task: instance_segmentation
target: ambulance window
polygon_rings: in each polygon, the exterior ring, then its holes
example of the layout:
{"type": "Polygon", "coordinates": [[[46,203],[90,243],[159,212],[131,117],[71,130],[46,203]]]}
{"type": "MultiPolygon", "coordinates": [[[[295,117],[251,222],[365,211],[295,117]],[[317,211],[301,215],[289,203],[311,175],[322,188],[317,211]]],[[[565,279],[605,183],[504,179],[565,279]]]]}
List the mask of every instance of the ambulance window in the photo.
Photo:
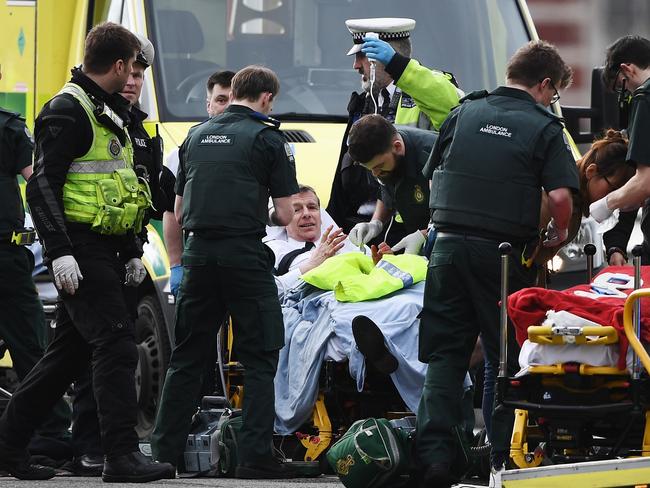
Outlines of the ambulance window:
{"type": "Polygon", "coordinates": [[[352,68],[353,58],[345,55],[353,43],[344,23],[349,18],[388,17],[409,17],[418,21],[412,35],[413,57],[429,68],[453,72],[463,90],[492,89],[503,82],[507,59],[529,38],[516,0],[450,0],[446,1],[414,0],[399,2],[392,0],[184,0],[146,0],[148,30],[156,48],[155,76],[159,112],[163,120],[194,121],[205,118],[205,82],[214,71],[222,69],[236,70],[251,64],[262,64],[274,70],[281,79],[281,91],[274,105],[274,115],[281,118],[339,119],[346,116],[346,109],[351,91],[361,91],[360,75],[352,68]]]}

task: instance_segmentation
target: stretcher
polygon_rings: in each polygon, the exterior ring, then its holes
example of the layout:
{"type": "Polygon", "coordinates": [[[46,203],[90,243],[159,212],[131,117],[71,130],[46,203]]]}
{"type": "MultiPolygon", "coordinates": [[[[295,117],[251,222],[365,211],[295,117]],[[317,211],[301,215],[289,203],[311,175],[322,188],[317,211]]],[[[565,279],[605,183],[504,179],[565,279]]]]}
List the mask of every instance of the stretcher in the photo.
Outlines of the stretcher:
{"type": "MultiPolygon", "coordinates": [[[[504,332],[508,326],[506,303],[507,279],[502,285],[502,339],[499,376],[497,380],[497,408],[514,409],[515,415],[509,456],[517,469],[505,472],[502,477],[502,487],[586,486],[606,487],[643,485],[650,480],[650,358],[639,338],[648,336],[641,331],[642,317],[641,300],[650,296],[650,288],[638,289],[641,281],[640,249],[635,249],[634,287],[626,298],[617,298],[622,302],[620,314],[621,324],[601,325],[586,321],[569,326],[536,325],[527,328],[527,340],[522,351],[530,359],[530,348],[562,348],[562,353],[550,353],[545,357],[562,357],[562,360],[531,363],[519,356],[523,371],[513,377],[506,376],[507,353],[504,332]],[[579,358],[602,357],[602,354],[590,355],[588,349],[616,351],[603,363],[584,362],[579,358]],[[574,360],[566,353],[572,349],[577,353],[574,360]],[[625,351],[628,343],[631,351],[625,351]]],[[[502,272],[507,276],[508,246],[503,246],[502,272]]],[[[605,306],[594,300],[592,313],[605,306]]]]}

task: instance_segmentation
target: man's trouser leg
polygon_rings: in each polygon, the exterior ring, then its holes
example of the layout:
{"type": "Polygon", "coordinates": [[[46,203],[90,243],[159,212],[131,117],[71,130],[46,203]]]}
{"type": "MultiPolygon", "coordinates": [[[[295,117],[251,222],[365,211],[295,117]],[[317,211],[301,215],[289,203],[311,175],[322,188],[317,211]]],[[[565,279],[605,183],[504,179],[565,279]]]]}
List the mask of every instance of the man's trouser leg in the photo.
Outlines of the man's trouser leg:
{"type": "Polygon", "coordinates": [[[101,435],[97,410],[97,405],[95,400],[92,382],[92,372],[89,364],[87,370],[79,376],[74,383],[72,417],[73,421],[72,426],[72,446],[75,458],[85,455],[96,457],[103,455],[101,444],[101,435]]]}
{"type": "Polygon", "coordinates": [[[90,349],[77,330],[69,324],[60,324],[55,331],[53,340],[48,346],[43,357],[27,375],[14,393],[11,400],[0,421],[0,442],[16,450],[24,450],[28,443],[34,431],[44,420],[75,378],[78,371],[87,365],[90,355],[90,349]]]}
{"type": "MultiPolygon", "coordinates": [[[[97,241],[75,247],[74,254],[84,277],[74,295],[63,297],[67,313],[74,326],[89,344],[92,352],[91,358],[93,391],[97,404],[103,451],[107,457],[115,457],[138,450],[138,439],[135,429],[137,418],[137,404],[134,375],[137,362],[137,352],[134,336],[134,324],[127,310],[122,291],[125,269],[117,258],[116,248],[110,242],[106,244],[97,241]]],[[[86,367],[76,370],[76,376],[82,374],[86,367]]]]}
{"type": "MultiPolygon", "coordinates": [[[[225,313],[225,307],[216,284],[217,280],[218,266],[207,265],[207,256],[193,264],[184,266],[183,277],[177,300],[175,330],[176,344],[172,352],[151,441],[154,459],[178,465],[182,460],[186,440],[190,430],[191,418],[197,407],[202,383],[202,376],[206,368],[205,363],[210,356],[210,343],[214,347],[216,333],[225,313]]],[[[188,262],[187,254],[191,251],[187,250],[184,254],[184,263],[188,262]]]]}
{"type": "MultiPolygon", "coordinates": [[[[22,246],[0,244],[0,266],[4,277],[0,285],[0,336],[5,342],[11,354],[14,368],[19,379],[23,379],[42,357],[46,345],[45,330],[46,325],[42,306],[31,275],[34,259],[30,250],[22,246]]],[[[62,398],[53,408],[51,413],[37,430],[37,436],[31,446],[36,452],[52,457],[65,456],[61,439],[67,438],[67,430],[70,424],[70,409],[62,398]]]]}
{"type": "Polygon", "coordinates": [[[451,238],[439,238],[435,243],[429,264],[426,281],[423,308],[420,321],[419,350],[420,361],[429,363],[417,417],[417,448],[420,464],[424,466],[442,463],[453,464],[456,444],[452,429],[462,423],[462,406],[463,382],[478,333],[478,326],[466,282],[468,259],[464,241],[451,238]]]}

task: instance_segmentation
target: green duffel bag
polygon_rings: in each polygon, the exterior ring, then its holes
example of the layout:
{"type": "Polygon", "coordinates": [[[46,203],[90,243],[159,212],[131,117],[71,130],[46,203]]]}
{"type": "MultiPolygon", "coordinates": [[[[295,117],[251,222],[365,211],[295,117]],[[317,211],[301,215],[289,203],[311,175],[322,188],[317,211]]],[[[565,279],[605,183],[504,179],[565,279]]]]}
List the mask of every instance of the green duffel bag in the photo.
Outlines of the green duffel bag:
{"type": "Polygon", "coordinates": [[[348,488],[371,488],[386,486],[393,486],[395,481],[400,475],[408,473],[410,459],[408,441],[411,434],[407,429],[397,428],[390,424],[388,420],[382,419],[369,418],[355,422],[343,436],[327,452],[328,461],[344,485],[348,488]]]}

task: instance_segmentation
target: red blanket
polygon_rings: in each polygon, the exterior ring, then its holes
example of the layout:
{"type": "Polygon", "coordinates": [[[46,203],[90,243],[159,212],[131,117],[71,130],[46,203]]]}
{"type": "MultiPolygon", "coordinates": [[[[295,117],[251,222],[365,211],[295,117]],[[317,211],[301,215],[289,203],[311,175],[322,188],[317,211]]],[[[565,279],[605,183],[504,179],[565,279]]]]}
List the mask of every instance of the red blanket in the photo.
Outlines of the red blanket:
{"type": "MultiPolygon", "coordinates": [[[[600,324],[614,326],[619,332],[620,355],[618,367],[624,369],[628,343],[623,331],[623,314],[625,299],[605,296],[595,299],[574,295],[575,290],[592,291],[589,284],[576,286],[562,291],[549,290],[541,288],[527,288],[514,293],[508,297],[508,314],[515,327],[517,339],[520,345],[527,339],[527,330],[530,325],[541,325],[545,318],[547,310],[559,311],[563,310],[600,324]]],[[[647,299],[641,299],[641,305],[641,339],[645,342],[650,342],[650,307],[647,299]]],[[[600,274],[606,272],[627,274],[633,277],[634,273],[633,266],[613,266],[603,269],[600,274]]],[[[644,287],[650,287],[650,266],[643,266],[641,273],[644,287]]],[[[628,294],[633,290],[620,290],[628,294]]]]}

